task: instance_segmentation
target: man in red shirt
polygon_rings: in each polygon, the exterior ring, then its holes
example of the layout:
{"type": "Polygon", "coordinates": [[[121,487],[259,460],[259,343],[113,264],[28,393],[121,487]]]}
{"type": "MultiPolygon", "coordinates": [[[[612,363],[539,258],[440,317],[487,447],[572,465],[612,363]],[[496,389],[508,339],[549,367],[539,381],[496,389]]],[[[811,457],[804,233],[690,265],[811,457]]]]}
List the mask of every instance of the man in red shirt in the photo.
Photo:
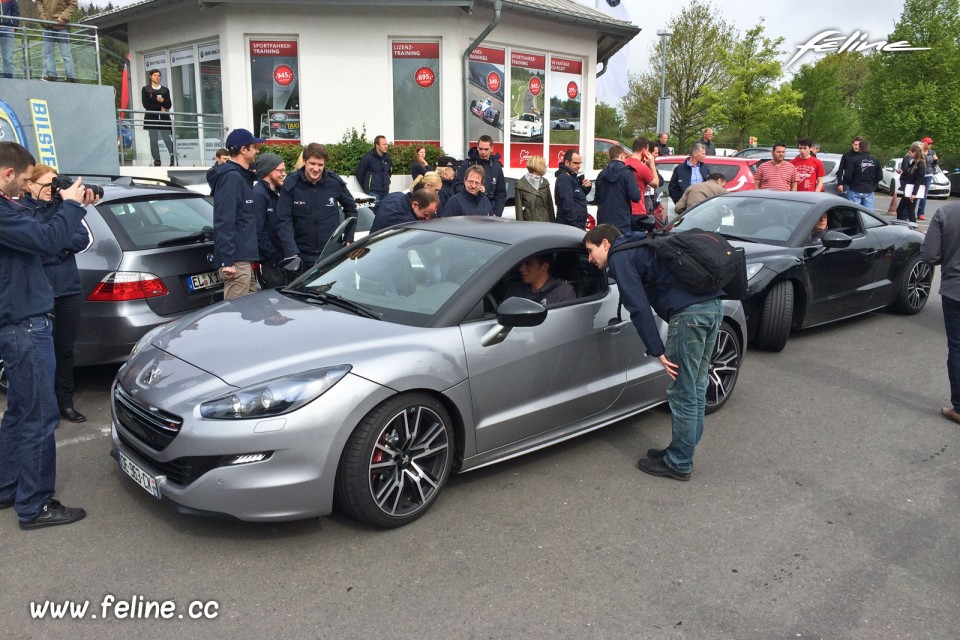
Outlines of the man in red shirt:
{"type": "Polygon", "coordinates": [[[822,192],[825,172],[822,162],[811,154],[812,143],[810,139],[803,138],[798,140],[799,155],[790,161],[796,168],[797,191],[816,192],[822,192]]]}
{"type": "MultiPolygon", "coordinates": [[[[656,169],[654,156],[649,151],[649,140],[644,137],[637,137],[632,144],[632,155],[624,160],[625,164],[634,170],[637,184],[641,194],[645,194],[648,186],[655,188],[659,185],[659,176],[656,169]]],[[[645,197],[641,197],[640,202],[631,202],[631,216],[642,216],[646,214],[645,197]]]]}
{"type": "Polygon", "coordinates": [[[792,164],[785,161],[786,147],[781,143],[776,143],[772,150],[773,159],[760,165],[755,174],[755,189],[766,189],[784,191],[797,191],[797,168],[792,164]]]}

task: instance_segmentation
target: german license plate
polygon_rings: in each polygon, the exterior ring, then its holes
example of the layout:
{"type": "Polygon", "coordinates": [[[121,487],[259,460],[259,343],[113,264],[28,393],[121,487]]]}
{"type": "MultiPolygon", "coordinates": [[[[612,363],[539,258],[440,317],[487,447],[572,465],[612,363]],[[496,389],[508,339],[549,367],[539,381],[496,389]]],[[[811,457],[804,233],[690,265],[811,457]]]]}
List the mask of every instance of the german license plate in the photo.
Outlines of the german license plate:
{"type": "Polygon", "coordinates": [[[218,271],[213,271],[211,272],[203,273],[190,276],[187,279],[188,288],[192,291],[202,290],[220,285],[223,281],[218,271]]]}
{"type": "Polygon", "coordinates": [[[122,470],[145,490],[159,500],[161,497],[157,484],[157,479],[148,473],[138,465],[121,452],[118,451],[118,458],[119,464],[122,470]]]}

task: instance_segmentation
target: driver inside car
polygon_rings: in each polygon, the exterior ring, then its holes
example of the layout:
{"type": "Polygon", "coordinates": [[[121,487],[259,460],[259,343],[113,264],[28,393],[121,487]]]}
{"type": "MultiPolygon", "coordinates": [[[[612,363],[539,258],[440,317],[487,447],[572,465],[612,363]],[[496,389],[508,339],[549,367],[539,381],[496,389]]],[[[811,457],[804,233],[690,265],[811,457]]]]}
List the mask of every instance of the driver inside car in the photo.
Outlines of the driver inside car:
{"type": "Polygon", "coordinates": [[[513,284],[506,294],[505,298],[516,297],[526,298],[539,303],[544,306],[559,304],[576,298],[576,292],[573,286],[555,277],[550,274],[551,258],[547,255],[535,255],[527,258],[520,263],[519,270],[522,282],[513,284]]]}
{"type": "Polygon", "coordinates": [[[814,225],[812,230],[809,242],[813,243],[820,242],[824,233],[828,230],[828,214],[824,212],[814,225]]]}

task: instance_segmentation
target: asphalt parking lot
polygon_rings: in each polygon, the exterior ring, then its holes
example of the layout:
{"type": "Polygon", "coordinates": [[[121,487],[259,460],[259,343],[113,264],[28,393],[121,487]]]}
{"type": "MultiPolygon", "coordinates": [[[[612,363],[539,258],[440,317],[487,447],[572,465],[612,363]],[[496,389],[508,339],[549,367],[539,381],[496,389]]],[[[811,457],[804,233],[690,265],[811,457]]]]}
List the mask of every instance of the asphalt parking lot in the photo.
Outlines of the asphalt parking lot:
{"type": "MultiPolygon", "coordinates": [[[[391,531],[370,530],[339,515],[302,522],[266,525],[182,517],[128,480],[109,456],[109,385],[116,367],[80,369],[77,405],[91,420],[58,430],[58,496],[66,505],[86,507],[90,516],[75,526],[20,532],[12,509],[0,513],[4,555],[0,571],[0,639],[203,638],[629,638],[834,639],[953,638],[960,623],[960,428],[938,415],[949,398],[940,297],[934,294],[923,313],[909,318],[885,311],[794,335],[781,354],[748,351],[734,398],[707,422],[690,483],[651,478],[635,469],[636,459],[650,446],[662,446],[669,437],[669,415],[661,408],[562,445],[452,479],[432,511],[411,526],[391,531]],[[31,604],[90,601],[84,619],[32,619],[31,604]],[[132,602],[134,613],[149,601],[174,603],[171,619],[127,619],[110,599],[132,602]]],[[[877,195],[878,210],[890,199],[877,195]]]]}

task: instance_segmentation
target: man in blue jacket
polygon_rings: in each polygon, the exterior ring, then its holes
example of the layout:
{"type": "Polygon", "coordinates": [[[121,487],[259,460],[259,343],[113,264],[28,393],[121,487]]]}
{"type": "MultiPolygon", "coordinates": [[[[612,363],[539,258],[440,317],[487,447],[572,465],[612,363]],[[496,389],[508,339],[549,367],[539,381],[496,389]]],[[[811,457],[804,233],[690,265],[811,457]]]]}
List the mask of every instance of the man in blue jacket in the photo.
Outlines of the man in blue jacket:
{"type": "Polygon", "coordinates": [[[35,164],[34,157],[22,146],[13,142],[0,142],[0,352],[8,377],[7,407],[0,424],[0,510],[15,507],[21,529],[27,530],[76,522],[86,516],[84,509],[66,507],[53,497],[56,483],[56,442],[54,433],[60,418],[54,386],[56,364],[50,314],[53,307],[53,294],[42,265],[42,257],[57,254],[66,246],[86,213],[85,205],[97,202],[91,191],[84,188],[79,178],[70,188],[59,190],[63,202],[47,222],[38,221],[28,208],[11,199],[21,194],[35,164]]]}
{"type": "Polygon", "coordinates": [[[377,209],[370,231],[372,233],[388,227],[407,222],[419,220],[427,220],[436,216],[440,203],[440,197],[438,193],[428,188],[423,188],[410,193],[398,192],[390,194],[381,202],[377,209]]]}
{"type": "Polygon", "coordinates": [[[689,157],[681,164],[675,168],[669,182],[668,193],[674,204],[678,203],[684,193],[690,186],[704,182],[709,179],[710,169],[703,161],[706,156],[706,148],[700,143],[694,143],[690,148],[689,157]]]}
{"type": "Polygon", "coordinates": [[[10,18],[20,16],[18,0],[0,0],[0,60],[2,60],[2,78],[14,78],[14,70],[13,56],[16,46],[14,31],[19,25],[19,21],[10,18]]]}
{"type": "Polygon", "coordinates": [[[586,196],[590,191],[592,185],[589,179],[581,177],[582,162],[581,155],[575,150],[569,149],[564,152],[563,162],[555,174],[554,200],[556,205],[556,222],[576,227],[582,229],[586,228],[588,214],[586,196]]]}
{"type": "Polygon", "coordinates": [[[690,478],[695,449],[702,435],[710,360],[716,343],[722,318],[722,289],[702,296],[680,289],[674,274],[649,246],[639,246],[618,251],[617,247],[632,238],[622,236],[614,226],[602,224],[587,232],[584,241],[591,263],[600,269],[609,268],[610,274],[616,281],[623,306],[630,312],[632,321],[646,347],[646,355],[657,358],[673,382],[666,392],[671,413],[672,440],[666,449],[651,449],[638,462],[638,469],[651,475],[684,481],[690,478]],[[666,346],[661,340],[653,311],[669,324],[666,346]]]}
{"type": "Polygon", "coordinates": [[[483,167],[479,165],[471,165],[465,169],[463,180],[463,190],[451,197],[444,206],[442,213],[443,217],[450,217],[474,215],[479,216],[490,216],[495,215],[493,203],[483,191],[485,175],[483,167]]]}
{"type": "Polygon", "coordinates": [[[627,155],[626,148],[618,144],[611,147],[609,151],[610,161],[597,177],[596,186],[597,220],[598,224],[609,224],[619,229],[621,233],[630,233],[632,229],[631,202],[639,202],[643,196],[639,189],[634,171],[623,162],[627,155]]]}
{"type": "Polygon", "coordinates": [[[384,135],[377,135],[374,141],[374,147],[362,157],[357,170],[356,179],[365,193],[375,196],[378,200],[386,197],[390,190],[392,169],[392,156],[387,152],[388,144],[384,135]]]}
{"type": "Polygon", "coordinates": [[[343,179],[335,173],[325,169],[328,153],[324,144],[310,143],[303,150],[304,167],[287,176],[281,188],[277,204],[278,234],[286,258],[297,256],[301,259],[303,271],[313,266],[341,222],[341,208],[345,217],[357,217],[357,206],[343,179]]]}
{"type": "Polygon", "coordinates": [[[483,135],[478,138],[476,147],[470,149],[466,160],[461,161],[454,186],[455,193],[463,192],[465,188],[464,183],[468,167],[479,167],[483,169],[484,183],[480,191],[492,204],[492,215],[502,216],[506,201],[506,188],[500,154],[493,154],[493,139],[488,135],[483,135]]]}
{"type": "Polygon", "coordinates": [[[224,299],[228,300],[255,292],[258,286],[251,264],[259,261],[256,214],[254,208],[253,184],[256,180],[256,175],[252,168],[263,139],[257,138],[247,129],[234,129],[227,137],[225,145],[230,154],[230,160],[220,165],[214,165],[207,173],[207,180],[214,198],[214,262],[224,282],[224,299]]]}
{"type": "Polygon", "coordinates": [[[278,192],[286,176],[285,162],[278,154],[267,153],[259,156],[256,163],[258,180],[253,188],[254,206],[257,224],[257,235],[261,277],[265,287],[273,288],[285,285],[287,281],[287,272],[279,266],[283,261],[284,255],[277,231],[277,220],[276,207],[279,196],[278,192]]]}

